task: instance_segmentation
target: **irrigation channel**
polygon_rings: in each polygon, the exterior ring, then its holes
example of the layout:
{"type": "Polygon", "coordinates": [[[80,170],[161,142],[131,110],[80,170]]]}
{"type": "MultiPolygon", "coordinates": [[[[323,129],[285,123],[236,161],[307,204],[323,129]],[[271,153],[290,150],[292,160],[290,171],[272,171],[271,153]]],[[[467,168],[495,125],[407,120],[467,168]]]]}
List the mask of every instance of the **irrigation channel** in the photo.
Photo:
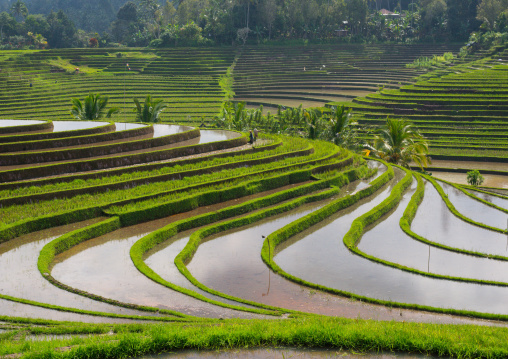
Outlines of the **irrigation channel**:
{"type": "MultiPolygon", "coordinates": [[[[0,226],[0,315],[88,322],[126,322],[207,318],[287,318],[290,314],[301,313],[384,320],[501,325],[506,323],[483,321],[496,314],[508,319],[508,238],[505,232],[508,198],[426,178],[381,162],[368,161],[330,144],[266,135],[253,147],[242,133],[159,124],[90,123],[88,128],[77,122],[65,121],[62,137],[47,138],[49,132],[25,129],[42,123],[14,122],[5,127],[17,126],[21,138],[39,136],[41,140],[12,142],[12,146],[40,146],[20,153],[26,155],[63,151],[86,154],[64,160],[0,167],[0,195],[2,219],[0,226]],[[350,230],[374,212],[383,211],[349,245],[350,230]],[[411,226],[403,230],[398,221],[408,216],[405,209],[415,207],[411,226]],[[117,145],[123,149],[115,154],[98,152],[94,147],[117,145]],[[89,146],[90,137],[107,135],[99,146],[89,146]],[[136,148],[136,144],[161,139],[168,142],[136,148]],[[87,163],[103,163],[103,167],[79,167],[87,163]],[[481,319],[461,316],[465,311],[481,319]],[[128,131],[140,131],[131,136],[122,137],[128,131]],[[421,204],[414,198],[423,192],[421,204]],[[286,230],[293,235],[282,238],[286,230]],[[82,131],[99,131],[92,135],[82,131]]],[[[61,126],[54,120],[52,130],[61,126]]]]}

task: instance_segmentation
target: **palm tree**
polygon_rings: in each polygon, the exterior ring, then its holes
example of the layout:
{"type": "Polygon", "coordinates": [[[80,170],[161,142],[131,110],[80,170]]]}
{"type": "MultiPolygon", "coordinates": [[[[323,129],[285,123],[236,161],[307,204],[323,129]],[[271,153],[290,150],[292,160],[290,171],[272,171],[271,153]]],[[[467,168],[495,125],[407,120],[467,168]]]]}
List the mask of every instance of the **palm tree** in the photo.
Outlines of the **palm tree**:
{"type": "Polygon", "coordinates": [[[421,169],[430,163],[430,159],[428,156],[428,145],[424,138],[416,128],[410,123],[403,119],[393,119],[387,118],[386,124],[379,129],[379,133],[375,136],[372,144],[365,146],[367,156],[371,153],[376,157],[380,158],[388,162],[401,165],[408,168],[411,161],[415,162],[421,169]]]}
{"type": "MultiPolygon", "coordinates": [[[[92,94],[90,93],[84,100],[83,102],[76,98],[73,98],[71,101],[73,105],[71,110],[71,114],[78,120],[85,120],[92,121],[101,120],[104,116],[105,108],[107,105],[109,98],[100,94],[92,94]]],[[[113,107],[106,113],[106,118],[110,118],[112,114],[119,112],[119,108],[113,107]]]]}
{"type": "Polygon", "coordinates": [[[23,1],[19,0],[18,0],[11,6],[10,11],[14,16],[18,17],[22,16],[20,17],[26,18],[26,17],[28,14],[28,9],[26,5],[23,1]]]}
{"type": "Polygon", "coordinates": [[[354,149],[358,147],[358,134],[355,127],[358,123],[354,118],[353,120],[351,111],[346,109],[344,105],[340,106],[333,106],[331,109],[331,116],[328,128],[326,134],[326,139],[331,141],[339,146],[350,149],[354,149]]]}
{"type": "Polygon", "coordinates": [[[145,100],[142,106],[139,101],[135,97],[133,100],[136,106],[134,110],[136,113],[136,121],[141,122],[148,122],[155,123],[160,122],[160,116],[162,112],[168,105],[164,104],[162,99],[153,100],[149,94],[145,99],[145,100]]]}

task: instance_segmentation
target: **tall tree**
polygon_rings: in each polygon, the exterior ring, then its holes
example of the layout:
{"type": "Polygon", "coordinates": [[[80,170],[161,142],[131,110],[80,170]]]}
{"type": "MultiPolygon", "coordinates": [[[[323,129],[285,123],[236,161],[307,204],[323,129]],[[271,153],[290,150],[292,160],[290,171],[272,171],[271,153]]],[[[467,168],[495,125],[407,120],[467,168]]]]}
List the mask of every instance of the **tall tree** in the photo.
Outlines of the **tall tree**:
{"type": "Polygon", "coordinates": [[[477,30],[477,29],[481,22],[476,19],[477,13],[478,0],[446,0],[447,10],[447,28],[452,40],[459,41],[467,40],[471,32],[477,30]]]}
{"type": "Polygon", "coordinates": [[[19,17],[26,18],[28,15],[28,9],[25,3],[21,0],[17,0],[11,7],[10,10],[13,15],[19,18],[19,17]]]}

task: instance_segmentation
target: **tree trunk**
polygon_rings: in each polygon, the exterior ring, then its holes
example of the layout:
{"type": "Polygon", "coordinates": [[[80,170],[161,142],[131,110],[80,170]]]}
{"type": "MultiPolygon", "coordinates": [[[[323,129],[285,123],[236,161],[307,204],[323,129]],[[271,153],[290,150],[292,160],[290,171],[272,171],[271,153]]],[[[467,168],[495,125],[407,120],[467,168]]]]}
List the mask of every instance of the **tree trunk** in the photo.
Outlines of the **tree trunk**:
{"type": "Polygon", "coordinates": [[[248,3],[247,8],[247,16],[246,27],[249,28],[249,23],[250,7],[250,0],[248,0],[247,5],[248,3]]]}

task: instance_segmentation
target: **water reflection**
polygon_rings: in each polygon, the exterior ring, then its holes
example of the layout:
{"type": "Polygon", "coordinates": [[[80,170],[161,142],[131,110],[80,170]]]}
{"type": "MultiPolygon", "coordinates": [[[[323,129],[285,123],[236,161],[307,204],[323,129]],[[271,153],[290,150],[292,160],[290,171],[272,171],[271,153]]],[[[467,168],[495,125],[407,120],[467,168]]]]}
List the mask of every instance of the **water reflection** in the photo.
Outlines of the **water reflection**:
{"type": "Polygon", "coordinates": [[[362,251],[375,257],[425,272],[457,277],[504,282],[508,283],[508,262],[476,257],[448,251],[428,245],[412,239],[400,229],[399,222],[416,188],[414,187],[405,194],[396,211],[376,226],[364,234],[358,247],[362,251]]]}
{"type": "MultiPolygon", "coordinates": [[[[363,206],[361,211],[345,221],[341,217],[333,218],[324,226],[311,229],[301,234],[300,240],[283,251],[276,257],[276,261],[283,269],[296,276],[311,282],[377,299],[424,305],[433,307],[475,311],[487,313],[508,314],[508,288],[482,285],[435,279],[414,274],[376,263],[353,254],[343,245],[342,239],[349,229],[352,220],[362,213],[366,212],[372,208],[370,203],[363,206]]],[[[432,219],[441,217],[438,209],[421,207],[420,210],[426,215],[419,217],[431,218],[426,227],[431,231],[435,232],[440,230],[439,221],[433,223],[432,219]]],[[[457,225],[452,227],[457,230],[457,225]]],[[[424,236],[428,238],[433,236],[424,236]]]]}
{"type": "Polygon", "coordinates": [[[26,125],[30,125],[43,123],[46,121],[36,120],[20,120],[4,119],[0,119],[0,128],[3,127],[22,126],[26,125]]]}
{"type": "Polygon", "coordinates": [[[444,202],[437,191],[431,183],[427,182],[425,185],[425,193],[424,198],[418,209],[414,220],[411,227],[414,232],[434,242],[440,243],[451,247],[460,249],[504,256],[508,256],[508,252],[506,246],[506,235],[504,234],[484,229],[466,222],[453,215],[444,202]]]}

